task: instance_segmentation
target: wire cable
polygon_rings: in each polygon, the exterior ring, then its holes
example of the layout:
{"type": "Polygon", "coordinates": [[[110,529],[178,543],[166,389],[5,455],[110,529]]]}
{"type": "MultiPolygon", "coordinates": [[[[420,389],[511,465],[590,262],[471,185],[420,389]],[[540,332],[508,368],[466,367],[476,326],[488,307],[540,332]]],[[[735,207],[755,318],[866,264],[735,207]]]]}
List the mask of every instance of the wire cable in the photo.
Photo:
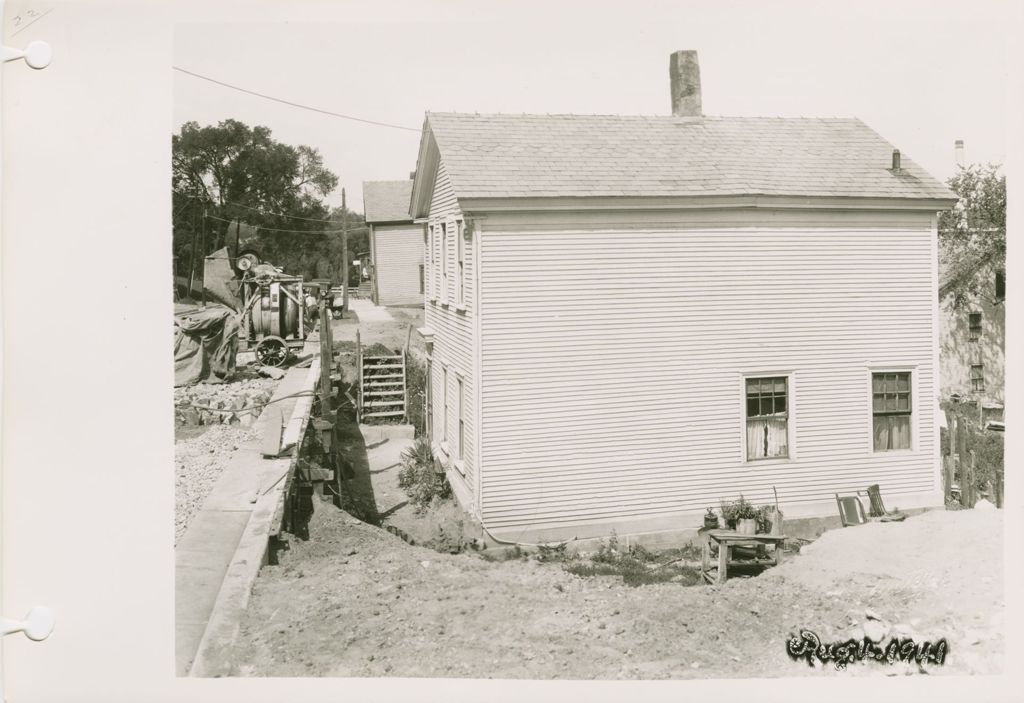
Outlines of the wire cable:
{"type": "MultiPolygon", "coordinates": [[[[331,223],[336,224],[337,220],[317,218],[309,218],[283,213],[274,212],[230,201],[223,201],[223,205],[239,207],[251,210],[265,215],[283,217],[299,220],[313,222],[331,223]]],[[[183,197],[205,201],[215,206],[217,205],[205,197],[178,192],[177,194],[183,197]]]]}
{"type": "MultiPolygon", "coordinates": [[[[341,233],[348,232],[350,233],[367,229],[367,227],[363,226],[344,229],[305,230],[282,229],[267,227],[260,225],[253,225],[246,223],[242,223],[248,226],[257,228],[262,230],[279,232],[292,233],[322,234],[341,233]]],[[[212,215],[207,214],[205,217],[230,224],[236,222],[236,220],[227,219],[212,215]]]]}
{"type": "Polygon", "coordinates": [[[177,66],[171,66],[174,70],[224,87],[286,105],[343,119],[379,126],[420,133],[420,129],[366,119],[334,112],[286,100],[237,86],[200,74],[193,72],[177,66]]]}

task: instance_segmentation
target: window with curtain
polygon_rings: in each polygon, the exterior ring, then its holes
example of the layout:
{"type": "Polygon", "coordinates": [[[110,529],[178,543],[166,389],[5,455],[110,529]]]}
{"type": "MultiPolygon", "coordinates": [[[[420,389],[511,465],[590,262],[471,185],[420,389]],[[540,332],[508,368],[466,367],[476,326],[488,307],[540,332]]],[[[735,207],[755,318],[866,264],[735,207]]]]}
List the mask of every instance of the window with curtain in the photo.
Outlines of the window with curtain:
{"type": "Polygon", "coordinates": [[[912,412],[910,372],[872,373],[874,451],[885,451],[911,448],[911,420],[912,412]]]}
{"type": "Polygon", "coordinates": [[[784,377],[746,378],[746,440],[748,460],[788,457],[788,379],[784,377]]]}

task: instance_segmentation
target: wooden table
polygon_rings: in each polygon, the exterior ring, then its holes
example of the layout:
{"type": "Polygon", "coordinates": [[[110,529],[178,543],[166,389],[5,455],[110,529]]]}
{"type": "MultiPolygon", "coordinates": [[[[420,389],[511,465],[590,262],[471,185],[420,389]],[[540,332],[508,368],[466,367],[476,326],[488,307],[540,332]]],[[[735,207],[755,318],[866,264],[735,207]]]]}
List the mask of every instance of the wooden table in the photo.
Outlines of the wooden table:
{"type": "Polygon", "coordinates": [[[773,566],[780,562],[782,554],[782,544],[785,539],[785,535],[757,534],[751,535],[741,534],[733,530],[715,529],[704,533],[705,538],[703,546],[702,563],[702,575],[710,582],[720,584],[726,582],[729,566],[742,565],[756,565],[773,566]],[[733,547],[755,547],[760,553],[766,545],[774,545],[771,558],[742,561],[732,560],[733,547]],[[718,548],[718,566],[716,579],[711,578],[711,549],[712,541],[718,548]]]}

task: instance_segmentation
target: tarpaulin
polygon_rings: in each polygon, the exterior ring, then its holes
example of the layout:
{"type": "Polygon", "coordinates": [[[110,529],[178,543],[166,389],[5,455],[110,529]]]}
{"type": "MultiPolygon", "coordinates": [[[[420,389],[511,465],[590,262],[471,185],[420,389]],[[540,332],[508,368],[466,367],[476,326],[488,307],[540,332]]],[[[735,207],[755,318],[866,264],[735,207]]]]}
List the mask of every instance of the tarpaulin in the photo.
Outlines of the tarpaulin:
{"type": "Polygon", "coordinates": [[[242,301],[239,296],[240,282],[236,277],[228,249],[225,247],[204,258],[203,279],[203,287],[206,300],[215,301],[228,307],[239,313],[242,308],[242,301]]]}
{"type": "Polygon", "coordinates": [[[230,381],[234,373],[238,343],[239,319],[236,313],[227,307],[219,305],[207,305],[204,309],[192,306],[175,306],[175,388],[200,382],[219,383],[230,381]]]}

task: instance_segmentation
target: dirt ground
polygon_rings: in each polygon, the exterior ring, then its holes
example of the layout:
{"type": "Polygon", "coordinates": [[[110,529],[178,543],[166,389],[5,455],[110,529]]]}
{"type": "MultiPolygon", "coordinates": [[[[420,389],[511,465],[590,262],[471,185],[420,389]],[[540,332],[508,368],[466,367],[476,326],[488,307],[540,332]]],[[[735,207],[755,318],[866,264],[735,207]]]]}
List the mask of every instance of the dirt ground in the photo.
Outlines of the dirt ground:
{"type": "Polygon", "coordinates": [[[868,525],[829,532],[778,567],[752,578],[735,578],[720,587],[667,583],[628,587],[617,577],[579,577],[566,572],[562,565],[529,558],[492,563],[473,553],[444,554],[405,542],[381,528],[363,523],[325,501],[317,503],[308,541],[293,540],[277,566],[265,566],[257,582],[233,652],[234,676],[374,676],[575,679],[898,675],[919,673],[918,664],[861,662],[839,672],[832,665],[811,667],[786,655],[786,641],[802,629],[813,630],[825,643],[860,636],[866,631],[949,643],[944,666],[926,665],[927,674],[999,673],[1003,666],[1002,510],[932,511],[900,523],[868,525]]]}

